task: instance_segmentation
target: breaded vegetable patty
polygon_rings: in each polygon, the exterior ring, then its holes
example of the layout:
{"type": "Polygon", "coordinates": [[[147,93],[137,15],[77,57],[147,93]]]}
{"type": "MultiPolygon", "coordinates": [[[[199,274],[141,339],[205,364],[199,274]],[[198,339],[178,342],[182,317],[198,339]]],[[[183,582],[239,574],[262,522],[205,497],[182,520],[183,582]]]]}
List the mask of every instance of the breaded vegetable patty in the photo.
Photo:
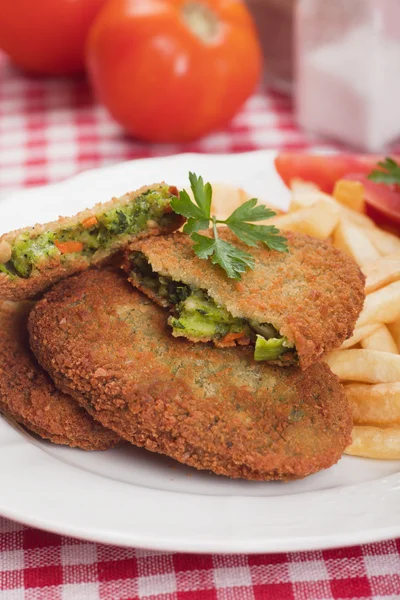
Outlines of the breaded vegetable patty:
{"type": "Polygon", "coordinates": [[[105,450],[116,445],[119,440],[119,436],[96,421],[70,397],[59,391],[49,377],[37,363],[29,348],[27,325],[28,313],[32,303],[23,303],[17,304],[1,303],[0,311],[0,412],[42,437],[50,440],[55,443],[76,447],[86,450],[105,450]]]}
{"type": "Polygon", "coordinates": [[[118,273],[94,270],[59,283],[31,312],[29,323],[31,345],[40,362],[64,392],[72,394],[90,413],[131,443],[169,456],[183,463],[232,477],[259,480],[300,478],[335,464],[350,439],[352,420],[348,404],[338,380],[324,363],[317,364],[304,371],[291,367],[286,369],[254,362],[250,347],[219,349],[212,345],[194,344],[183,338],[175,339],[169,333],[163,309],[138,292],[118,273]]]}
{"type": "Polygon", "coordinates": [[[84,211],[71,218],[60,217],[58,221],[8,233],[0,237],[0,298],[8,300],[19,300],[33,297],[55,282],[65,277],[85,270],[91,266],[101,264],[127,245],[132,239],[171,232],[180,227],[184,219],[171,211],[170,200],[178,194],[177,188],[162,184],[155,184],[113,199],[109,203],[98,204],[92,209],[84,211]]]}
{"type": "Polygon", "coordinates": [[[168,322],[175,337],[183,336],[194,342],[212,341],[219,347],[251,344],[255,346],[254,359],[267,360],[280,365],[298,364],[304,370],[318,360],[327,352],[339,346],[352,332],[364,300],[364,277],[354,261],[329,243],[297,233],[285,232],[290,250],[286,253],[278,252],[261,245],[249,248],[226,228],[218,230],[221,238],[252,254],[255,260],[255,268],[244,273],[240,282],[228,278],[219,266],[197,257],[193,250],[193,241],[185,234],[179,233],[152,240],[142,240],[132,243],[127,251],[124,267],[132,283],[159,304],[173,310],[168,322]]]}

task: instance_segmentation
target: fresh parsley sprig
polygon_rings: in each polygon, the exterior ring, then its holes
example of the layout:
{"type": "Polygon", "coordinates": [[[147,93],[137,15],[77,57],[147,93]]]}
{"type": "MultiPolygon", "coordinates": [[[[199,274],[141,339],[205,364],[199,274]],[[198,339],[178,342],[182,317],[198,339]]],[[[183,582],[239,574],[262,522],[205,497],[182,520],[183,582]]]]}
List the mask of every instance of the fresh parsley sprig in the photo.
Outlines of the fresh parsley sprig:
{"type": "Polygon", "coordinates": [[[210,259],[212,263],[220,266],[227,274],[229,278],[239,280],[247,268],[254,269],[255,262],[252,255],[221,239],[218,234],[217,224],[225,224],[243,242],[249,246],[256,246],[258,242],[264,243],[268,248],[283,252],[288,252],[287,239],[279,235],[279,231],[274,225],[255,225],[254,222],[263,221],[275,216],[275,212],[263,205],[257,205],[257,198],[250,199],[237,208],[226,220],[217,219],[215,215],[211,215],[212,188],[209,182],[205,184],[202,177],[190,172],[189,177],[195,203],[192,201],[189,195],[185,190],[181,191],[179,197],[171,200],[171,206],[174,211],[188,219],[183,230],[195,242],[193,249],[197,256],[202,259],[210,259]],[[210,221],[213,232],[213,238],[197,233],[210,227],[210,221]]]}
{"type": "Polygon", "coordinates": [[[381,170],[375,169],[372,173],[368,175],[368,179],[369,179],[377,183],[382,183],[388,185],[396,184],[400,186],[400,167],[394,159],[387,157],[384,161],[378,162],[377,166],[381,167],[381,170]]]}

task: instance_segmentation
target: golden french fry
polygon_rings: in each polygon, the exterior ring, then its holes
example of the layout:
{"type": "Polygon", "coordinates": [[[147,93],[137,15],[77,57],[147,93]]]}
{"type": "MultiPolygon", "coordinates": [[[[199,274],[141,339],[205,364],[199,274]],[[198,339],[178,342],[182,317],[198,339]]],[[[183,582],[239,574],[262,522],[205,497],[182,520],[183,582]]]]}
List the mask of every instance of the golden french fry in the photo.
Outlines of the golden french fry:
{"type": "Polygon", "coordinates": [[[306,194],[310,194],[314,192],[319,192],[321,191],[318,185],[315,183],[298,178],[292,178],[290,182],[290,188],[292,191],[306,194]]]}
{"type": "Polygon", "coordinates": [[[348,254],[353,257],[356,262],[361,266],[369,261],[378,259],[380,255],[379,254],[366,235],[364,230],[343,218],[340,221],[334,232],[334,245],[348,254]]]}
{"type": "Polygon", "coordinates": [[[356,327],[360,327],[369,323],[390,323],[400,319],[400,281],[396,281],[367,295],[364,304],[364,306],[357,322],[356,327]]]}
{"type": "Polygon", "coordinates": [[[333,235],[333,244],[352,256],[360,266],[366,278],[366,300],[352,336],[342,344],[341,349],[330,353],[325,361],[344,383],[345,391],[352,409],[354,422],[353,442],[345,452],[352,455],[384,459],[400,459],[400,238],[377,227],[373,221],[363,213],[364,207],[363,187],[359,182],[338,181],[332,196],[324,193],[314,184],[294,179],[292,183],[292,199],[288,216],[277,219],[276,225],[283,229],[291,229],[319,237],[333,235]],[[329,227],[321,231],[315,211],[317,205],[321,216],[324,210],[337,218],[336,228],[328,235],[329,227]]]}
{"type": "Polygon", "coordinates": [[[336,182],[333,193],[334,199],[348,208],[360,213],[363,213],[365,208],[364,193],[364,187],[360,181],[340,180],[336,182]]]}
{"type": "Polygon", "coordinates": [[[345,208],[347,207],[341,206],[343,216],[349,221],[355,225],[364,229],[375,229],[376,227],[374,222],[368,217],[364,214],[345,208]]]}
{"type": "Polygon", "coordinates": [[[388,328],[397,346],[399,352],[400,354],[400,318],[392,323],[388,324],[388,328]]]}
{"type": "Polygon", "coordinates": [[[244,190],[230,185],[224,184],[213,183],[212,186],[213,191],[212,200],[211,213],[216,215],[218,218],[223,219],[227,218],[233,211],[250,198],[244,190]]]}
{"type": "Polygon", "coordinates": [[[400,280],[400,253],[384,256],[376,260],[366,263],[362,266],[362,270],[366,278],[365,292],[368,294],[394,281],[400,280]]]}
{"type": "Polygon", "coordinates": [[[398,354],[398,349],[396,344],[388,328],[383,324],[378,327],[378,329],[368,336],[361,340],[361,347],[365,349],[391,353],[398,354]]]}
{"type": "Polygon", "coordinates": [[[322,202],[318,202],[313,206],[300,209],[298,211],[289,213],[281,216],[275,217],[265,222],[265,224],[273,224],[280,229],[294,231],[298,232],[322,239],[327,239],[332,233],[338,222],[338,216],[328,203],[322,202]]]}
{"type": "MultiPolygon", "coordinates": [[[[291,188],[292,192],[291,203],[289,208],[289,212],[293,212],[304,208],[308,208],[313,206],[319,202],[324,201],[334,206],[335,202],[332,197],[320,190],[315,184],[297,179],[291,181],[291,188]]],[[[337,210],[338,214],[339,210],[337,210]]]]}
{"type": "Polygon", "coordinates": [[[356,425],[371,425],[384,427],[393,426],[400,426],[400,382],[377,384],[349,383],[344,385],[344,389],[352,410],[353,420],[356,425]]]}
{"type": "Polygon", "coordinates": [[[348,349],[346,350],[336,350],[327,355],[325,360],[333,372],[343,381],[356,381],[368,383],[387,383],[400,381],[400,355],[372,350],[362,349],[348,349]]]}
{"type": "Polygon", "coordinates": [[[365,233],[378,252],[382,255],[390,255],[396,253],[400,253],[400,238],[393,234],[383,230],[377,227],[373,228],[369,228],[365,230],[365,233]]]}
{"type": "MultiPolygon", "coordinates": [[[[212,185],[213,193],[212,197],[211,214],[215,214],[220,219],[225,219],[229,217],[232,212],[242,204],[252,197],[244,190],[227,184],[213,183],[212,185]]],[[[260,202],[278,214],[284,214],[282,210],[264,201],[260,202]]],[[[190,191],[190,195],[192,198],[192,192],[190,191]]]]}
{"type": "Polygon", "coordinates": [[[365,338],[369,336],[381,326],[377,323],[373,324],[369,324],[355,329],[352,336],[343,342],[340,349],[346,349],[354,346],[360,342],[365,338]]]}
{"type": "Polygon", "coordinates": [[[390,428],[383,428],[363,426],[354,426],[352,434],[353,442],[344,452],[351,455],[370,458],[392,460],[400,460],[400,427],[390,428]]]}
{"type": "Polygon", "coordinates": [[[314,184],[296,179],[291,182],[292,197],[289,212],[293,212],[303,208],[314,206],[318,202],[323,201],[330,205],[335,212],[341,217],[348,219],[352,223],[360,227],[367,228],[376,228],[375,224],[370,218],[363,214],[350,209],[336,201],[333,197],[323,192],[314,184]]]}

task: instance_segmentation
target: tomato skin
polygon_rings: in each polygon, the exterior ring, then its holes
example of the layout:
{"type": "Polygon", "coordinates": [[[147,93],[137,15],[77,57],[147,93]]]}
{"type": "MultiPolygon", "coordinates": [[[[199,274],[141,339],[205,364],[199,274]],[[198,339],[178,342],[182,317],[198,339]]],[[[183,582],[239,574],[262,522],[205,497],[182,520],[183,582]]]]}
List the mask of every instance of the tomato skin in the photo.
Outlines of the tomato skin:
{"type": "MultiPolygon", "coordinates": [[[[315,183],[325,192],[331,194],[333,191],[336,181],[343,178],[350,173],[354,173],[367,175],[377,168],[377,163],[385,158],[383,156],[373,155],[342,154],[332,155],[317,155],[301,153],[280,153],[275,159],[275,165],[279,174],[287,186],[290,187],[290,181],[295,178],[301,179],[315,183]]],[[[400,156],[393,156],[394,159],[400,162],[400,156]]]]}
{"type": "Polygon", "coordinates": [[[84,54],[86,38],[91,24],[99,11],[107,0],[0,0],[0,47],[11,59],[19,67],[31,73],[45,75],[67,75],[84,71],[84,54]]]}
{"type": "Polygon", "coordinates": [[[103,8],[90,31],[87,49],[87,66],[97,95],[114,117],[135,137],[152,142],[183,142],[195,139],[227,124],[254,89],[260,77],[262,64],[261,52],[254,26],[247,8],[240,0],[198,0],[190,4],[207,8],[217,19],[219,29],[216,37],[206,42],[190,28],[184,16],[184,7],[188,5],[186,0],[114,0],[103,8]]]}
{"type": "Polygon", "coordinates": [[[366,213],[378,224],[392,229],[399,233],[400,231],[400,193],[395,186],[389,186],[381,183],[377,183],[368,179],[364,174],[357,173],[348,174],[343,178],[354,181],[359,181],[364,186],[364,196],[366,204],[366,213]]]}

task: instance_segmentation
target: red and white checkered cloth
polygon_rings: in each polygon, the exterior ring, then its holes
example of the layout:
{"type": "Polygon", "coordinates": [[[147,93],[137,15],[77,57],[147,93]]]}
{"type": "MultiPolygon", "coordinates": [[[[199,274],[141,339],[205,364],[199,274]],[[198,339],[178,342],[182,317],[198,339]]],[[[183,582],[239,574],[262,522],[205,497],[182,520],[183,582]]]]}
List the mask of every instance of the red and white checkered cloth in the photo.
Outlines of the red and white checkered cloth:
{"type": "MultiPolygon", "coordinates": [[[[349,600],[393,600],[400,597],[400,540],[336,550],[256,556],[187,555],[110,547],[37,531],[0,518],[0,600],[330,600],[334,599],[349,600]]],[[[0,195],[11,189],[57,181],[83,170],[129,159],[183,152],[237,152],[263,148],[300,149],[312,148],[318,142],[302,132],[295,126],[290,99],[275,93],[260,93],[251,98],[227,130],[215,133],[195,143],[180,145],[146,145],[129,139],[93,99],[85,80],[56,80],[28,79],[14,69],[0,55],[0,195]]]]}
{"type": "Polygon", "coordinates": [[[147,551],[114,547],[84,542],[23,527],[15,523],[0,519],[0,600],[254,600],[366,600],[370,599],[393,600],[400,597],[400,540],[343,549],[299,553],[259,555],[195,555],[147,551]]]}

